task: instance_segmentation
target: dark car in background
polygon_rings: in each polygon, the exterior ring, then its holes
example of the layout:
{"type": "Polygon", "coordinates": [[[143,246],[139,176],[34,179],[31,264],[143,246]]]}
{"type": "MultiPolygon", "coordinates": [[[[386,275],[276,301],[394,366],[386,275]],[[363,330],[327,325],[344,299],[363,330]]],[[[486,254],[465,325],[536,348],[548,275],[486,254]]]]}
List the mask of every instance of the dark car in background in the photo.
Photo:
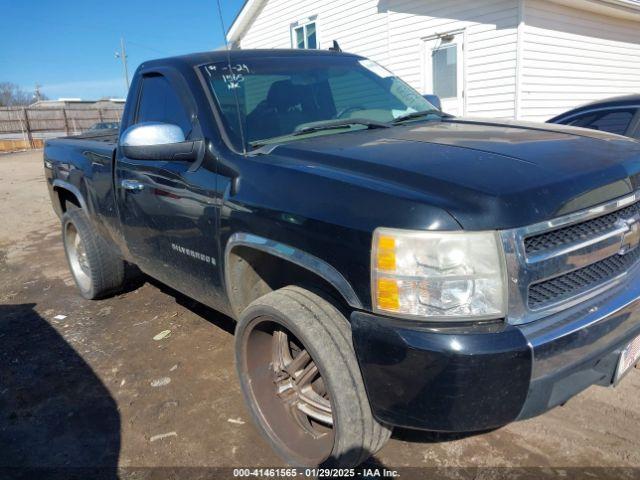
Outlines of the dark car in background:
{"type": "Polygon", "coordinates": [[[640,139],[640,94],[629,95],[616,97],[590,103],[566,112],[548,120],[548,123],[569,125],[603,131],[640,139]]]}
{"type": "Polygon", "coordinates": [[[120,122],[115,121],[113,122],[100,122],[96,123],[90,127],[87,131],[88,132],[98,132],[106,130],[117,129],[119,129],[120,126],[120,122]]]}

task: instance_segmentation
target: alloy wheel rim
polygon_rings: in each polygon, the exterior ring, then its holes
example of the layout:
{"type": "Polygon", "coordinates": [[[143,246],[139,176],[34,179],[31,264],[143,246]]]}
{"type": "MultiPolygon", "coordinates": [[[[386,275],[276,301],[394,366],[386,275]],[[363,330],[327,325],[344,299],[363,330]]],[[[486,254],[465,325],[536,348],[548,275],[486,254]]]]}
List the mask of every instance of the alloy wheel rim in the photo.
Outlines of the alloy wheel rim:
{"type": "Polygon", "coordinates": [[[273,332],[273,352],[272,365],[276,394],[286,406],[295,422],[305,431],[317,439],[327,432],[317,429],[318,425],[333,427],[333,418],[331,404],[322,378],[317,367],[305,348],[295,353],[294,359],[288,334],[281,329],[273,332]]]}
{"type": "Polygon", "coordinates": [[[65,232],[68,257],[72,273],[78,285],[82,290],[87,291],[91,289],[91,284],[90,269],[85,245],[80,236],[76,228],[72,223],[68,223],[65,232]]]}
{"type": "Polygon", "coordinates": [[[244,332],[242,372],[249,399],[262,427],[279,452],[292,462],[301,465],[319,465],[332,453],[335,436],[335,426],[333,405],[322,373],[314,359],[312,354],[292,332],[271,317],[260,317],[252,322],[244,332]]]}

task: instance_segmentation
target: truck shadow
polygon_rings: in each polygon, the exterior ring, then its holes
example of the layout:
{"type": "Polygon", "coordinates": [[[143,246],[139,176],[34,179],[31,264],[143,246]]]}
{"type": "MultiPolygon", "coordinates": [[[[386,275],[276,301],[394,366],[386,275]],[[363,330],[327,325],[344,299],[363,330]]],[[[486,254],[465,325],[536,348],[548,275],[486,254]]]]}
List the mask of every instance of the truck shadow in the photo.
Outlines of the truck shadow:
{"type": "Polygon", "coordinates": [[[145,275],[144,281],[155,287],[163,293],[174,298],[176,303],[189,310],[203,319],[219,328],[229,334],[234,335],[236,323],[232,318],[197,301],[181,293],[169,286],[159,281],[145,275]]]}
{"type": "Polygon", "coordinates": [[[120,418],[116,403],[105,386],[74,348],[44,319],[34,310],[35,304],[0,305],[0,404],[0,478],[83,478],[116,479],[120,444],[120,418]]]}

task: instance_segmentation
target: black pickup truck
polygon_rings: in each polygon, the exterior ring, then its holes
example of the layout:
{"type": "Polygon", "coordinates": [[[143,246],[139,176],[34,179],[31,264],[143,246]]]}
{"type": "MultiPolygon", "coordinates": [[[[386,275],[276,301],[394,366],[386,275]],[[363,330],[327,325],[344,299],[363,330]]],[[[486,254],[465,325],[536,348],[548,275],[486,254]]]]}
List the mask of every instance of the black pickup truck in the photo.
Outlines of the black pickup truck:
{"type": "Polygon", "coordinates": [[[640,247],[640,144],[632,139],[576,127],[455,118],[434,108],[420,94],[379,65],[359,56],[327,51],[241,50],[195,54],[143,63],[137,71],[128,96],[120,130],[46,141],[44,166],[53,205],[61,220],[66,254],[80,293],[91,300],[119,291],[134,268],[237,320],[236,361],[243,394],[257,426],[285,461],[297,465],[356,465],[386,444],[393,426],[447,432],[480,431],[537,415],[563,403],[591,385],[614,385],[633,367],[640,353],[640,247]]]}

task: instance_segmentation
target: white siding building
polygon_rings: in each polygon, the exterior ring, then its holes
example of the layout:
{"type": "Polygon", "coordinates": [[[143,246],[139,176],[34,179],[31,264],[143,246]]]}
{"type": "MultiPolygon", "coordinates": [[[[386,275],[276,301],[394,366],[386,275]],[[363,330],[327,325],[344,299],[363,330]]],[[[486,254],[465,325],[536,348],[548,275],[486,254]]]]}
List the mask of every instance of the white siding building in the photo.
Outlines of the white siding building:
{"type": "Polygon", "coordinates": [[[343,50],[369,57],[385,66],[423,93],[435,92],[443,99],[443,109],[453,114],[542,121],[580,104],[620,94],[640,92],[640,1],[635,0],[327,0],[247,0],[228,33],[229,42],[240,48],[329,48],[335,39],[343,50]]]}

